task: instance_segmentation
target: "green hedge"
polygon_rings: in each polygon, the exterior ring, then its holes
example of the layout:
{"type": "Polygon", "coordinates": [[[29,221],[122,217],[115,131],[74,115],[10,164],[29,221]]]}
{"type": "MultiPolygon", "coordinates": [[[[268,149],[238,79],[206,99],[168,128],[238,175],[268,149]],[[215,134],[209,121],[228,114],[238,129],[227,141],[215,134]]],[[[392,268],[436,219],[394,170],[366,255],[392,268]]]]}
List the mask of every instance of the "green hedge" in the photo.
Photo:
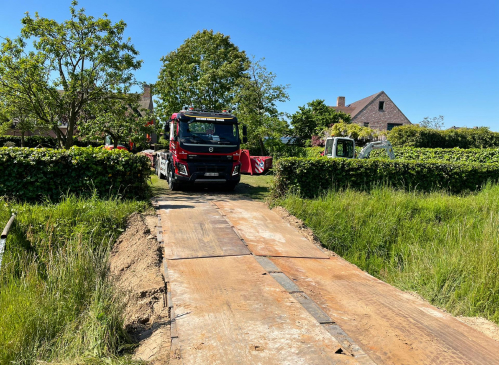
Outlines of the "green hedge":
{"type": "Polygon", "coordinates": [[[324,147],[310,147],[305,149],[305,157],[312,158],[316,157],[321,157],[321,152],[325,151],[324,150],[324,147]]]}
{"type": "Polygon", "coordinates": [[[453,193],[478,190],[488,181],[499,181],[499,163],[487,164],[452,163],[405,161],[396,161],[376,159],[335,159],[323,157],[324,158],[288,158],[279,160],[274,166],[274,175],[273,196],[282,196],[291,190],[296,192],[307,198],[314,197],[331,188],[344,188],[367,189],[374,185],[385,184],[409,190],[429,191],[443,189],[453,193]]]}
{"type": "Polygon", "coordinates": [[[438,130],[421,127],[417,125],[398,126],[388,133],[388,140],[395,146],[425,148],[462,148],[466,149],[471,148],[490,148],[499,147],[499,133],[490,131],[487,127],[475,128],[467,128],[444,130],[438,130]]]}
{"type": "Polygon", "coordinates": [[[45,197],[58,201],[65,193],[73,193],[79,195],[90,195],[95,190],[99,196],[120,195],[127,198],[145,198],[149,192],[147,183],[150,173],[150,160],[146,157],[119,150],[108,151],[101,148],[86,148],[74,147],[69,150],[36,149],[20,148],[0,148],[0,195],[23,200],[39,200],[45,197]]]}
{"type": "MultiPolygon", "coordinates": [[[[25,147],[34,148],[40,145],[47,148],[57,148],[57,139],[51,137],[43,136],[32,136],[28,137],[25,137],[25,147]]],[[[0,147],[3,147],[7,142],[11,142],[15,143],[16,147],[21,147],[21,136],[0,136],[0,147]]],[[[75,139],[73,143],[76,146],[81,147],[85,147],[89,146],[96,147],[101,146],[105,143],[101,142],[88,142],[82,141],[75,139]]]]}
{"type": "MultiPolygon", "coordinates": [[[[421,148],[399,147],[393,149],[397,160],[439,161],[452,162],[483,163],[499,163],[499,148],[481,149],[465,149],[455,148],[451,149],[431,148],[421,148]]],[[[384,150],[373,150],[370,155],[371,158],[388,158],[388,156],[384,150]]]]}

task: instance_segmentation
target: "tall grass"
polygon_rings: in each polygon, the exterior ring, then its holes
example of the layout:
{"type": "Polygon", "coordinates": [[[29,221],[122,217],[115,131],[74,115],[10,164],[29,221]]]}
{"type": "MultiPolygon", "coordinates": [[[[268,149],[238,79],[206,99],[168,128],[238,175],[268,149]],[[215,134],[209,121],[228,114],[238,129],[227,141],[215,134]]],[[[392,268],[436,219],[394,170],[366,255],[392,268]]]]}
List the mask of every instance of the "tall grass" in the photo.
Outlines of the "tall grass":
{"type": "Polygon", "coordinates": [[[478,193],[466,196],[454,196],[441,192],[427,193],[411,193],[380,187],[369,192],[361,192],[350,190],[331,192],[319,199],[304,200],[292,195],[278,202],[292,214],[303,220],[316,234],[324,245],[371,274],[405,290],[415,291],[431,302],[455,314],[474,316],[483,316],[499,323],[499,186],[489,185],[478,193]]]}
{"type": "Polygon", "coordinates": [[[84,199],[69,197],[58,204],[14,204],[0,201],[0,228],[4,225],[11,213],[15,212],[17,217],[8,239],[6,252],[0,275],[0,363],[31,364],[38,360],[62,362],[124,362],[120,358],[121,350],[131,343],[124,330],[122,318],[123,304],[108,277],[108,255],[111,244],[124,227],[128,215],[135,211],[146,209],[145,203],[114,200],[84,199]]]}

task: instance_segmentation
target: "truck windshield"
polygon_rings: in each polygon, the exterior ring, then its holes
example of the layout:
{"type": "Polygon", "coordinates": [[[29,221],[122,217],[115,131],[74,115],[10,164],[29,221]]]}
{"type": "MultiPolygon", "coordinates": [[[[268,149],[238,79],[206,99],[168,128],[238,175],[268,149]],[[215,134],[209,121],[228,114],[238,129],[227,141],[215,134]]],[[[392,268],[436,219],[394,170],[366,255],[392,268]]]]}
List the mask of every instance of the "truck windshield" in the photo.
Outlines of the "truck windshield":
{"type": "Polygon", "coordinates": [[[336,156],[338,157],[353,158],[354,156],[354,146],[353,141],[347,140],[338,140],[337,143],[336,156]]]}
{"type": "Polygon", "coordinates": [[[186,122],[181,122],[180,125],[179,132],[180,142],[188,144],[201,144],[234,145],[238,145],[239,139],[238,128],[236,124],[228,124],[204,122],[195,121],[190,123],[186,122]]]}

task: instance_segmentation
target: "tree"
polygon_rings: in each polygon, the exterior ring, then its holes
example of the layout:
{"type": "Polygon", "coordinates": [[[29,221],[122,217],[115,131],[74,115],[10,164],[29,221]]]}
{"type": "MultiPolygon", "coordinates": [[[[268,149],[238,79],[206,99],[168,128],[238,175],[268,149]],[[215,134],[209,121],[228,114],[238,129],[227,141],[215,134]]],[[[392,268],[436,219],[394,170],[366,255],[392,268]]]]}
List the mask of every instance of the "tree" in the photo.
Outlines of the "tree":
{"type": "Polygon", "coordinates": [[[161,58],[163,63],[155,89],[159,98],[157,108],[162,120],[166,120],[171,114],[180,110],[187,104],[202,109],[217,110],[230,109],[234,101],[234,97],[240,85],[245,72],[248,68],[248,59],[244,51],[239,51],[238,47],[231,42],[229,37],[217,32],[203,30],[185,41],[178,49],[161,58]]]}
{"type": "Polygon", "coordinates": [[[123,36],[126,25],[122,20],[113,24],[106,16],[97,19],[86,15],[83,8],[76,10],[77,2],[73,0],[70,10],[71,18],[61,23],[41,17],[36,13],[33,19],[28,13],[22,20],[21,36],[15,39],[5,39],[0,50],[0,99],[5,100],[7,104],[14,104],[17,100],[28,107],[39,123],[43,123],[54,131],[61,146],[67,148],[72,147],[75,131],[91,104],[121,99],[135,82],[133,71],[140,68],[142,61],[136,59],[138,53],[128,39],[124,41],[123,36]],[[63,133],[59,127],[62,123],[67,126],[67,132],[63,133]],[[28,48],[26,40],[33,39],[33,46],[28,48]]]}
{"type": "Polygon", "coordinates": [[[6,107],[0,101],[0,136],[4,135],[11,126],[12,124],[11,120],[6,110],[6,107]]]}
{"type": "Polygon", "coordinates": [[[139,101],[139,95],[135,94],[131,94],[126,96],[125,100],[115,100],[111,99],[93,106],[91,115],[80,124],[80,133],[88,139],[101,139],[109,134],[115,149],[120,142],[132,142],[137,145],[145,141],[145,135],[154,133],[154,124],[147,124],[155,119],[150,111],[140,108],[139,101]]]}
{"type": "Polygon", "coordinates": [[[37,124],[35,117],[31,114],[29,110],[17,109],[11,113],[12,120],[11,121],[12,129],[20,132],[21,136],[21,147],[24,147],[25,143],[25,136],[27,132],[31,132],[35,129],[37,124]]]}
{"type": "Polygon", "coordinates": [[[289,85],[276,85],[275,82],[276,75],[268,71],[262,63],[264,59],[255,61],[254,56],[246,75],[248,76],[242,79],[242,85],[234,100],[237,106],[235,113],[241,123],[248,126],[248,144],[253,147],[259,146],[262,155],[266,154],[264,143],[264,138],[268,137],[276,139],[284,135],[289,129],[287,122],[282,119],[283,113],[279,112],[277,106],[277,102],[284,102],[290,98],[286,91],[289,85]]]}
{"type": "Polygon", "coordinates": [[[357,141],[364,140],[371,140],[382,135],[386,135],[386,132],[377,131],[368,127],[364,127],[357,124],[349,124],[341,122],[335,124],[326,132],[326,136],[347,137],[351,138],[357,141]]]}
{"type": "Polygon", "coordinates": [[[293,127],[293,135],[303,143],[306,141],[311,139],[313,135],[321,134],[323,130],[338,122],[350,123],[351,119],[350,115],[336,110],[326,105],[324,100],[317,99],[310,102],[305,106],[301,106],[298,111],[291,115],[291,123],[293,127]]]}
{"type": "Polygon", "coordinates": [[[423,127],[433,129],[440,130],[443,128],[444,124],[444,116],[440,115],[441,116],[431,118],[427,117],[426,117],[419,123],[421,127],[423,127]]]}

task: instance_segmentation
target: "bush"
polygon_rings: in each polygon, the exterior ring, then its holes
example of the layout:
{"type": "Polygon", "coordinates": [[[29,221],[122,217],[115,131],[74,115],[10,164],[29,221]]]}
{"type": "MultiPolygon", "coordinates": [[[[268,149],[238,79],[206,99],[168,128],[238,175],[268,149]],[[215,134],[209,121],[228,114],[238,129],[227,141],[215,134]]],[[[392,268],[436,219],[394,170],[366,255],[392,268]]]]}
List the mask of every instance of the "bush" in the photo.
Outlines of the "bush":
{"type": "MultiPolygon", "coordinates": [[[[40,145],[47,148],[58,148],[57,143],[57,139],[51,137],[45,136],[30,136],[25,138],[24,146],[30,148],[34,148],[40,145]]],[[[21,147],[21,136],[2,136],[0,139],[0,147],[3,146],[8,147],[4,144],[10,142],[15,144],[16,147],[21,147]]],[[[104,142],[84,141],[74,139],[74,145],[80,147],[88,147],[86,146],[98,147],[104,145],[104,142]]]]}
{"type": "Polygon", "coordinates": [[[324,151],[324,147],[311,147],[305,149],[305,157],[312,158],[316,158],[321,157],[321,153],[324,151]]]}
{"type": "MultiPolygon", "coordinates": [[[[499,163],[499,148],[481,149],[465,149],[455,148],[451,149],[433,148],[422,148],[400,147],[394,149],[396,159],[405,160],[432,161],[459,162],[478,163],[499,163]]],[[[374,150],[370,155],[371,158],[388,158],[388,156],[384,150],[374,150]]]]}
{"type": "Polygon", "coordinates": [[[395,146],[426,148],[462,148],[466,149],[471,148],[490,148],[499,147],[499,133],[490,131],[487,127],[475,128],[466,128],[446,130],[438,130],[421,127],[417,125],[398,126],[388,133],[388,140],[395,146]]]}
{"type": "Polygon", "coordinates": [[[150,174],[150,163],[147,157],[133,154],[118,150],[108,151],[101,148],[84,148],[74,147],[69,150],[36,149],[20,148],[0,148],[0,196],[12,197],[30,201],[39,200],[45,197],[57,201],[63,195],[69,192],[81,195],[90,195],[95,191],[100,197],[120,194],[124,197],[146,197],[148,193],[147,181],[150,174]]]}
{"type": "Polygon", "coordinates": [[[349,187],[355,189],[368,189],[376,185],[385,184],[398,188],[410,190],[432,191],[442,189],[454,193],[479,190],[489,180],[495,181],[499,179],[499,163],[489,164],[478,164],[402,161],[395,161],[376,159],[334,159],[323,157],[325,158],[288,158],[279,160],[274,166],[274,176],[273,195],[276,197],[285,195],[289,191],[293,191],[305,197],[315,197],[324,191],[332,188],[343,189],[349,187]]]}

